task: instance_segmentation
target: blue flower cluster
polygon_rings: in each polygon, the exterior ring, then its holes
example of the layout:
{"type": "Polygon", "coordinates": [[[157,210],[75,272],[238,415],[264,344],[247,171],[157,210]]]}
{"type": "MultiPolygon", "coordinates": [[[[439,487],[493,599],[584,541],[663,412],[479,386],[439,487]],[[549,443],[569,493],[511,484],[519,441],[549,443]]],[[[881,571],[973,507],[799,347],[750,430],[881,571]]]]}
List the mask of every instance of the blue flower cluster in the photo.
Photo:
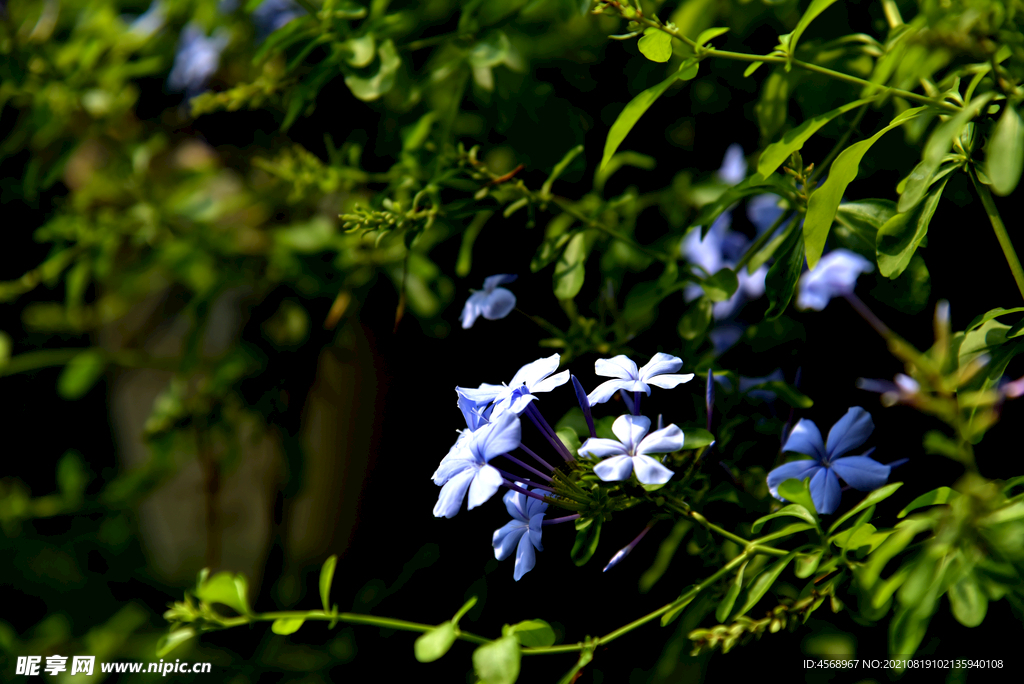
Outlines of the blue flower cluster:
{"type": "MultiPolygon", "coordinates": [[[[500,561],[516,553],[514,577],[517,581],[534,567],[544,525],[578,519],[579,513],[545,521],[548,504],[563,501],[552,486],[556,467],[523,443],[522,416],[533,424],[539,436],[564,463],[574,463],[578,456],[598,459],[592,470],[603,482],[627,481],[633,474],[641,485],[665,484],[674,474],[657,457],[683,448],[684,434],[675,424],[651,432],[651,420],[639,414],[641,397],[651,393],[651,386],[671,389],[694,378],[692,374],[678,374],[683,362],[676,357],[659,353],[641,368],[624,355],[595,362],[595,373],[610,378],[587,395],[578,381],[568,370],[556,373],[560,362],[558,353],[524,365],[506,385],[481,384],[478,388],[456,387],[457,404],[467,425],[431,477],[441,489],[433,511],[436,517],[454,518],[467,500],[467,509],[479,507],[505,486],[504,501],[512,521],[495,531],[491,540],[495,555],[500,561]],[[571,379],[591,434],[574,455],[538,410],[538,395],[566,384],[571,379]],[[617,392],[621,392],[632,413],[618,417],[611,426],[615,439],[597,437],[590,407],[607,401],[617,392]],[[512,473],[491,464],[497,456],[529,473],[529,477],[512,473]],[[512,453],[517,450],[534,462],[533,466],[512,453]]],[[[484,296],[493,295],[494,286],[484,296]]]]}

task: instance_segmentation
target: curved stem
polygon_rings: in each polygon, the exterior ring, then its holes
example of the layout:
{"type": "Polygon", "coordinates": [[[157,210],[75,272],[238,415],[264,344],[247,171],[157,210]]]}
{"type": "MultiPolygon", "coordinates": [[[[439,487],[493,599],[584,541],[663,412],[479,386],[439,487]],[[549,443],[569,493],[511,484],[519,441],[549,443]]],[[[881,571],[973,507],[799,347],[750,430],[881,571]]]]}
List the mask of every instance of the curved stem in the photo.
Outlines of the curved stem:
{"type": "Polygon", "coordinates": [[[988,187],[978,181],[975,170],[970,168],[970,177],[977,191],[996,236],[1022,297],[1024,297],[1024,271],[1000,216],[988,187]]]}

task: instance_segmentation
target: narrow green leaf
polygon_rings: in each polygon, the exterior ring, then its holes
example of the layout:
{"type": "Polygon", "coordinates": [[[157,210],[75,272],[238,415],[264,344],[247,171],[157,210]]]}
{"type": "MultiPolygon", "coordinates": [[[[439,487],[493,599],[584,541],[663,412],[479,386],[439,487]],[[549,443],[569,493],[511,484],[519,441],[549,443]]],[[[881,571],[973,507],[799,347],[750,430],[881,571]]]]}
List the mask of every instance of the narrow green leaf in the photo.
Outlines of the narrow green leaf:
{"type": "Polygon", "coordinates": [[[414,654],[417,661],[426,663],[435,661],[445,655],[456,639],[456,627],[451,621],[440,624],[417,638],[414,644],[414,654]]]}
{"type": "Polygon", "coordinates": [[[477,596],[474,595],[462,605],[455,615],[451,620],[452,624],[457,626],[462,617],[475,606],[478,601],[477,596]]]}
{"type": "Polygon", "coordinates": [[[601,169],[606,165],[615,153],[622,142],[640,118],[647,110],[677,79],[684,80],[689,80],[696,76],[697,70],[697,60],[692,58],[685,61],[677,72],[660,83],[645,90],[630,101],[616,119],[609,131],[600,165],[601,169]]]}
{"type": "Polygon", "coordinates": [[[820,258],[832,223],[847,187],[857,176],[860,162],[868,150],[887,132],[923,113],[928,108],[919,107],[906,110],[898,115],[885,127],[870,138],[856,143],[841,152],[830,167],[828,178],[810,197],[803,232],[808,267],[813,269],[820,258]]]}
{"type": "Polygon", "coordinates": [[[714,302],[719,302],[726,301],[731,298],[738,288],[739,282],[736,273],[731,269],[727,267],[721,269],[701,282],[701,286],[709,299],[714,302]]]}
{"type": "Polygon", "coordinates": [[[197,635],[195,631],[192,627],[184,627],[173,631],[165,635],[158,640],[156,647],[156,657],[162,657],[166,655],[175,648],[197,635]]]}
{"type": "Polygon", "coordinates": [[[844,522],[858,513],[886,499],[902,486],[902,482],[896,482],[884,486],[871,492],[860,502],[856,506],[836,520],[828,529],[830,534],[840,526],[844,522]]]}
{"type": "Polygon", "coordinates": [[[790,157],[792,153],[801,149],[806,141],[827,123],[844,113],[871,102],[871,99],[862,99],[847,104],[807,120],[797,127],[785,133],[781,139],[767,146],[761,154],[757,167],[757,172],[761,178],[766,178],[773,173],[790,157]]]}
{"type": "Polygon", "coordinates": [[[1017,313],[1024,311],[1024,307],[1016,307],[1008,309],[997,307],[973,319],[970,324],[966,327],[965,332],[970,332],[980,327],[992,319],[1008,314],[1017,313]]]}
{"type": "Polygon", "coordinates": [[[770,305],[765,315],[766,319],[771,320],[776,319],[784,313],[795,293],[804,262],[804,235],[794,221],[789,230],[789,234],[782,246],[776,259],[769,269],[765,279],[766,289],[770,305]]]}
{"type": "Polygon", "coordinates": [[[1005,196],[1013,192],[1019,182],[1024,166],[1024,128],[1019,114],[1008,102],[986,146],[986,173],[991,181],[991,186],[996,195],[1005,196]]]}
{"type": "Polygon", "coordinates": [[[809,486],[809,476],[802,481],[794,479],[786,480],[779,485],[777,489],[779,496],[805,508],[815,521],[817,520],[817,513],[810,493],[809,486]]]}
{"type": "Polygon", "coordinates": [[[337,562],[337,555],[331,555],[324,563],[321,569],[319,580],[319,589],[323,607],[325,611],[330,611],[330,606],[329,599],[335,570],[337,562]]]}
{"type": "Polygon", "coordinates": [[[565,170],[574,159],[584,151],[584,145],[577,145],[567,152],[560,161],[556,164],[548,178],[541,187],[541,196],[548,196],[554,182],[565,170]]]}
{"type": "Polygon", "coordinates": [[[940,487],[916,498],[896,515],[901,519],[911,512],[920,508],[935,505],[944,504],[959,497],[959,493],[948,487],[940,487]]]}
{"type": "Polygon", "coordinates": [[[479,647],[473,652],[473,658],[474,669],[482,684],[514,684],[518,677],[520,669],[521,654],[519,642],[514,636],[506,636],[479,647]]]}
{"type": "Polygon", "coordinates": [[[678,333],[683,339],[692,340],[704,335],[710,324],[713,311],[713,306],[711,300],[705,296],[692,302],[686,312],[680,320],[678,327],[678,333]]]}
{"type": "Polygon", "coordinates": [[[744,562],[739,568],[732,584],[719,604],[715,614],[716,618],[720,623],[725,623],[733,608],[736,600],[742,588],[744,571],[748,563],[744,562]]]}
{"type": "Polygon", "coordinates": [[[58,394],[63,398],[69,400],[79,399],[89,392],[102,375],[106,367],[106,361],[101,352],[93,350],[87,350],[73,357],[64,368],[58,378],[57,386],[58,394]]]}
{"type": "Polygon", "coordinates": [[[796,517],[812,524],[817,523],[814,517],[804,506],[797,504],[791,504],[773,513],[763,516],[755,521],[752,526],[751,531],[755,535],[763,528],[764,524],[770,520],[781,517],[796,517]]]}
{"type": "Polygon", "coordinates": [[[305,622],[305,618],[279,618],[272,623],[271,627],[271,631],[276,634],[283,635],[288,635],[297,631],[305,622]]]}
{"type": "Polygon", "coordinates": [[[777,189],[781,195],[786,189],[781,180],[777,177],[762,178],[755,175],[726,190],[714,200],[704,205],[690,223],[690,230],[699,225],[705,235],[713,223],[722,213],[741,199],[750,195],[759,194],[777,189]]]}
{"type": "Polygon", "coordinates": [[[595,518],[592,523],[583,528],[578,530],[570,555],[573,561],[577,566],[581,566],[588,562],[595,552],[599,541],[602,524],[602,518],[595,518]]]}
{"type": "Polygon", "coordinates": [[[710,444],[714,442],[715,438],[713,434],[705,429],[689,427],[682,428],[684,436],[683,449],[696,449],[710,444]]]}
{"type": "Polygon", "coordinates": [[[725,27],[712,27],[714,28],[709,28],[699,33],[695,41],[697,45],[701,46],[719,36],[723,35],[729,31],[729,28],[725,27]]]}
{"type": "Polygon", "coordinates": [[[813,574],[817,569],[820,563],[823,553],[821,549],[805,554],[796,554],[794,573],[799,579],[805,579],[813,574]]]}
{"type": "Polygon", "coordinates": [[[761,542],[767,542],[788,537],[807,530],[816,528],[816,524],[803,522],[799,522],[789,524],[781,529],[758,538],[761,542]]]}
{"type": "Polygon", "coordinates": [[[878,231],[876,238],[876,253],[880,274],[893,280],[903,273],[918,247],[927,234],[928,228],[948,180],[948,175],[938,186],[929,193],[927,199],[916,208],[906,213],[898,213],[888,220],[878,231]]]}
{"type": "Polygon", "coordinates": [[[750,64],[744,71],[743,77],[748,77],[754,73],[757,69],[763,66],[764,62],[757,61],[750,64]]]}
{"type": "Polygon", "coordinates": [[[798,408],[806,409],[812,407],[814,403],[812,399],[800,392],[794,386],[782,381],[768,381],[748,388],[747,392],[756,389],[763,389],[773,392],[781,399],[791,406],[798,408]]]}
{"type": "Polygon", "coordinates": [[[670,610],[665,613],[661,618],[661,626],[666,626],[676,619],[696,597],[700,588],[696,585],[690,585],[683,593],[670,610]]]}
{"type": "Polygon", "coordinates": [[[988,598],[982,590],[974,573],[970,571],[949,589],[948,595],[953,615],[962,624],[967,627],[976,627],[982,623],[986,615],[988,604],[988,598]]]}
{"type": "Polygon", "coordinates": [[[520,622],[514,625],[509,628],[509,634],[514,635],[521,645],[527,647],[546,647],[555,644],[555,634],[552,628],[546,621],[538,619],[533,619],[520,622]]]}
{"type": "Polygon", "coordinates": [[[877,584],[871,597],[871,604],[873,608],[879,609],[889,601],[893,595],[903,584],[913,566],[911,563],[906,563],[889,577],[877,584]]]}
{"type": "Polygon", "coordinates": [[[853,202],[845,202],[839,205],[835,220],[860,242],[865,251],[869,250],[874,251],[876,247],[878,230],[897,213],[896,203],[889,200],[877,199],[870,199],[853,202]]]}
{"type": "Polygon", "coordinates": [[[585,265],[588,249],[586,234],[581,232],[572,237],[556,263],[553,276],[555,297],[562,300],[571,299],[576,296],[582,287],[585,275],[585,265]]]}
{"type": "Polygon", "coordinates": [[[672,55],[672,47],[671,43],[672,39],[670,35],[656,27],[650,27],[645,30],[643,35],[638,42],[638,49],[646,58],[652,61],[661,63],[669,61],[672,55]]]}
{"type": "Polygon", "coordinates": [[[900,607],[891,621],[889,627],[889,653],[894,654],[899,654],[901,658],[909,658],[915,653],[926,633],[931,614],[921,615],[912,607],[900,607]]]}
{"type": "Polygon", "coordinates": [[[798,41],[802,34],[813,20],[837,0],[812,0],[806,11],[801,17],[797,25],[788,36],[788,40],[780,41],[784,43],[787,50],[791,55],[795,53],[798,41]]]}
{"type": "Polygon", "coordinates": [[[772,586],[782,572],[795,556],[795,551],[779,560],[758,574],[748,590],[746,600],[742,607],[734,617],[734,619],[743,615],[757,604],[757,603],[772,586]]]}

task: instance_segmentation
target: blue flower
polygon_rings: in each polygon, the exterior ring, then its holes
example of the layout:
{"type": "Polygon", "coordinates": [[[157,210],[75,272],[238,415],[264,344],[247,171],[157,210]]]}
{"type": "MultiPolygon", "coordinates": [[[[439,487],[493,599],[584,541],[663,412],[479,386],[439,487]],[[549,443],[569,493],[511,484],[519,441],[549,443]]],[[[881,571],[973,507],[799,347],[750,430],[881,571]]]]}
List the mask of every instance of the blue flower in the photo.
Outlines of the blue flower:
{"type": "Polygon", "coordinates": [[[220,55],[228,43],[227,34],[219,32],[213,36],[207,37],[202,29],[194,24],[188,24],[181,34],[173,66],[167,81],[168,90],[172,92],[184,92],[188,98],[197,95],[205,89],[208,80],[218,70],[220,55]]]}
{"type": "Polygon", "coordinates": [[[492,543],[497,561],[504,560],[509,557],[514,549],[516,553],[514,572],[514,579],[518,581],[535,566],[536,559],[535,550],[544,551],[541,543],[542,531],[542,523],[548,504],[521,493],[509,490],[502,498],[513,520],[494,532],[492,538],[492,543]]]}
{"type": "Polygon", "coordinates": [[[531,401],[536,400],[535,393],[550,391],[568,381],[571,373],[567,370],[552,376],[559,364],[560,358],[557,353],[549,357],[543,358],[525,365],[519,369],[508,385],[481,384],[480,388],[457,388],[457,391],[479,406],[493,402],[492,417],[509,409],[516,414],[522,413],[531,401]]]}
{"type": "Polygon", "coordinates": [[[603,481],[623,481],[635,470],[639,482],[649,485],[666,483],[674,473],[649,454],[666,454],[681,449],[684,442],[684,433],[674,424],[649,434],[651,420],[643,416],[623,415],[616,419],[612,426],[612,431],[618,439],[590,438],[579,448],[578,453],[605,459],[594,467],[594,472],[603,481]]]}
{"type": "Polygon", "coordinates": [[[262,40],[306,12],[293,0],[264,0],[252,14],[252,18],[256,28],[257,39],[262,40]]]}
{"type": "Polygon", "coordinates": [[[516,299],[513,293],[506,289],[497,286],[516,280],[517,276],[509,274],[501,274],[488,277],[484,282],[484,289],[473,293],[468,299],[461,314],[462,328],[467,329],[471,327],[480,315],[489,320],[497,320],[505,317],[515,308],[516,299]]]}
{"type": "Polygon", "coordinates": [[[741,146],[737,143],[733,143],[727,148],[721,167],[716,173],[721,180],[729,185],[736,185],[744,179],[747,169],[747,163],[741,146]]]}
{"type": "Polygon", "coordinates": [[[772,194],[763,194],[752,197],[747,203],[746,208],[747,217],[756,228],[758,235],[762,234],[777,220],[784,210],[777,204],[780,200],[779,196],[772,194]]]}
{"type": "Polygon", "coordinates": [[[487,463],[494,457],[517,448],[521,440],[521,426],[517,415],[511,412],[505,412],[495,418],[494,422],[485,425],[456,443],[455,452],[447,455],[433,476],[435,483],[444,482],[433,512],[434,516],[452,518],[458,513],[468,490],[468,508],[472,509],[483,504],[495,494],[503,482],[501,474],[487,463]]]}
{"type": "MultiPolygon", "coordinates": [[[[701,229],[695,228],[688,233],[682,242],[680,250],[683,257],[692,264],[699,267],[706,275],[712,275],[725,267],[733,268],[747,250],[750,242],[743,234],[731,230],[731,212],[725,211],[713,222],[706,235],[701,236],[701,229]]],[[[713,303],[713,315],[718,321],[727,318],[746,301],[760,298],[765,293],[765,279],[768,269],[764,264],[751,274],[744,267],[736,273],[739,285],[730,300],[713,303]]],[[[691,301],[703,295],[703,290],[699,284],[689,284],[684,291],[685,301],[691,301]]]]}
{"type": "Polygon", "coordinates": [[[601,359],[595,362],[595,374],[615,378],[601,384],[587,396],[591,406],[606,402],[620,389],[629,392],[645,392],[649,397],[651,385],[667,389],[673,388],[692,379],[694,374],[673,374],[684,365],[679,358],[663,353],[657,353],[647,364],[638,370],[636,364],[626,356],[619,355],[609,359],[601,359]]]}
{"type": "Polygon", "coordinates": [[[147,38],[161,29],[164,25],[166,18],[166,13],[161,0],[154,0],[146,12],[136,18],[129,26],[129,32],[143,38],[147,38]]]}
{"type": "Polygon", "coordinates": [[[852,293],[858,277],[863,273],[873,271],[873,265],[865,258],[853,252],[843,249],[835,249],[820,259],[815,268],[803,274],[800,279],[797,308],[822,311],[832,298],[852,293]]]}
{"type": "Polygon", "coordinates": [[[782,448],[782,452],[795,452],[811,456],[811,460],[801,460],[788,463],[772,470],[766,478],[771,494],[781,500],[777,488],[784,480],[810,478],[810,491],[815,508],[822,514],[833,514],[840,502],[841,492],[839,477],[858,491],[870,491],[886,483],[892,467],[879,463],[868,456],[874,449],[857,456],[842,456],[865,443],[874,428],[871,416],[861,407],[852,407],[829,431],[827,445],[823,442],[820,432],[813,422],[802,418],[793,429],[782,448]]]}

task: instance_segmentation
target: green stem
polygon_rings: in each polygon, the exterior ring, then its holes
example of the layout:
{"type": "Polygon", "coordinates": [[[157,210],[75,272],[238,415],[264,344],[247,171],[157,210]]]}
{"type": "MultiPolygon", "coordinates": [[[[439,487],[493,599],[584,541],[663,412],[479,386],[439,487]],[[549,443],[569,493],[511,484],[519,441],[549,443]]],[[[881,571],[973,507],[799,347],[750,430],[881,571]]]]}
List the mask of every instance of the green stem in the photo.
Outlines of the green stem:
{"type": "Polygon", "coordinates": [[[587,216],[570,205],[569,201],[555,196],[552,200],[563,212],[572,216],[586,225],[628,245],[634,249],[658,261],[667,262],[672,261],[666,255],[660,254],[641,245],[631,238],[622,235],[601,223],[587,216]]]}
{"type": "MultiPolygon", "coordinates": [[[[738,544],[745,549],[753,548],[756,543],[739,536],[720,527],[709,521],[701,514],[694,511],[684,504],[670,501],[665,504],[673,510],[682,514],[690,517],[707,529],[715,532],[721,536],[738,544]]],[[[789,553],[783,550],[770,547],[758,547],[758,552],[778,556],[784,556],[789,553]]]]}
{"type": "Polygon", "coordinates": [[[782,212],[775,222],[754,241],[741,258],[734,269],[737,274],[764,246],[772,237],[778,228],[787,220],[792,217],[794,212],[782,212]]]}
{"type": "Polygon", "coordinates": [[[973,167],[970,171],[970,175],[996,236],[1022,297],[1024,297],[1024,270],[1013,246],[988,187],[979,181],[973,167]]]}
{"type": "Polygon", "coordinates": [[[830,166],[833,161],[844,148],[847,142],[860,123],[868,108],[866,104],[859,107],[855,118],[825,159],[817,166],[816,170],[812,173],[805,186],[805,192],[809,188],[813,188],[816,181],[830,166]]]}

